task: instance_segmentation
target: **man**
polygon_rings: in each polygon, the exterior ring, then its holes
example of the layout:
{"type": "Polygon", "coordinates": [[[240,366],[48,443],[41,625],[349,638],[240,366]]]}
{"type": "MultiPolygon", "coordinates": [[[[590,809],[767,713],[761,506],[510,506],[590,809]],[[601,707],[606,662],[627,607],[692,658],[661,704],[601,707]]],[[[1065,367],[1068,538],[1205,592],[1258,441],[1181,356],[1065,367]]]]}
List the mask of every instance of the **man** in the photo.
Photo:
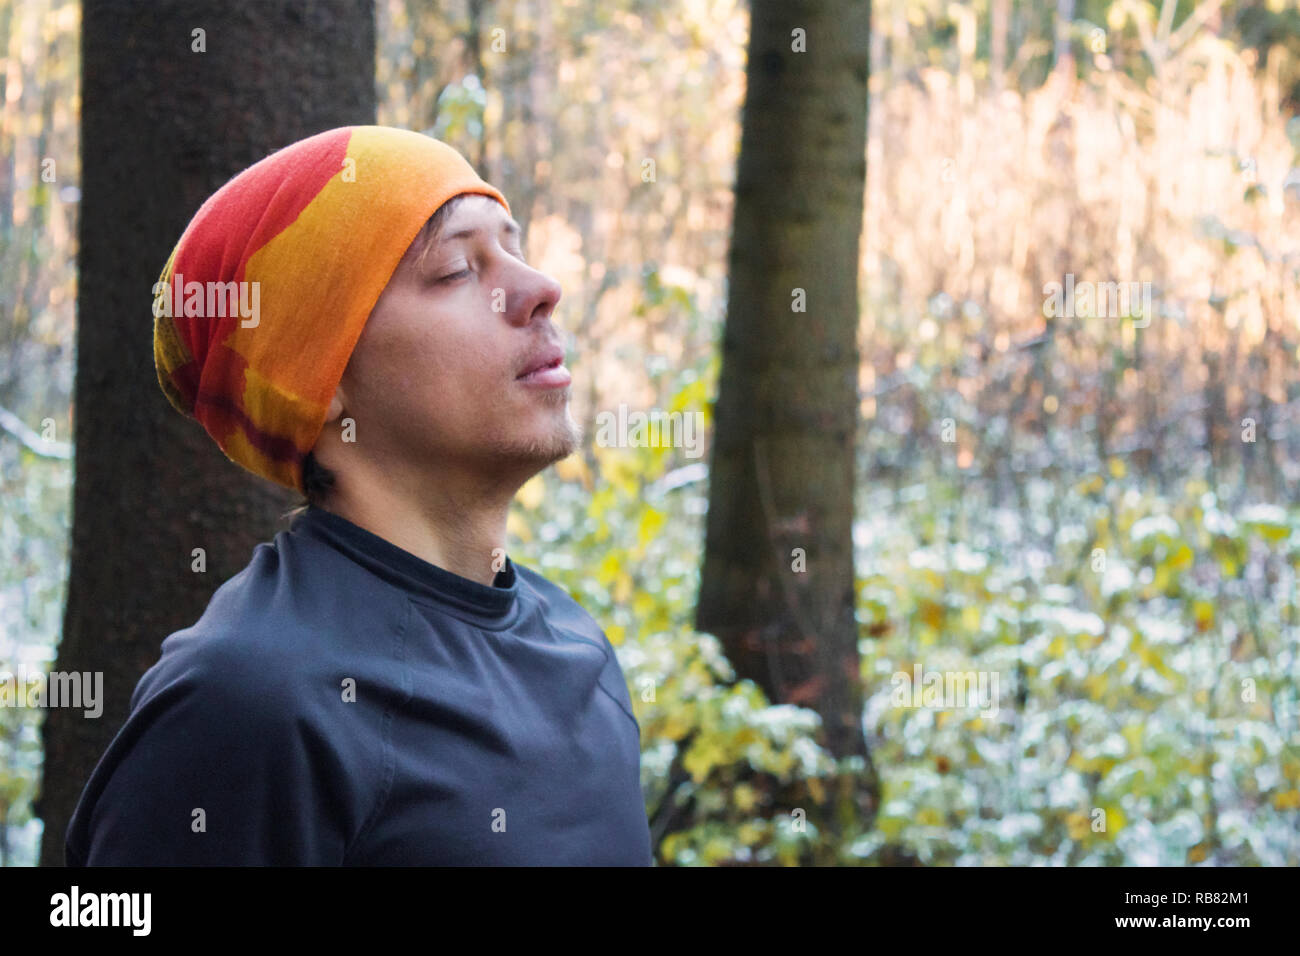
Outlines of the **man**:
{"type": "Polygon", "coordinates": [[[199,622],[163,640],[161,657],[135,687],[129,717],[94,770],[68,827],[65,856],[69,865],[650,865],[649,831],[640,786],[639,731],[621,669],[604,632],[564,591],[504,555],[510,499],[528,478],[573,451],[581,437],[568,411],[570,377],[552,315],[562,291],[555,281],[527,264],[506,200],[447,145],[410,131],[363,125],[332,130],[291,145],[247,169],[205,202],[175,248],[155,292],[155,355],[160,384],[174,406],[199,421],[233,462],[307,496],[290,528],[255,548],[250,565],[219,588],[199,622]]]}

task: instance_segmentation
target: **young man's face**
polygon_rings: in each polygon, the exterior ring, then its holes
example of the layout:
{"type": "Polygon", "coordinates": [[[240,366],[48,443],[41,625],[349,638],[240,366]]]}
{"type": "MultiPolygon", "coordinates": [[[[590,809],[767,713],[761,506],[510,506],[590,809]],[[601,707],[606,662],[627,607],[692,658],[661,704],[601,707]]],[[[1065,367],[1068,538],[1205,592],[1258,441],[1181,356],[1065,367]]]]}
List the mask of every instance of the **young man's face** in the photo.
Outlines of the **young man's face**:
{"type": "Polygon", "coordinates": [[[562,359],[563,340],[550,319],[562,292],[556,281],[525,263],[514,221],[500,204],[486,196],[468,195],[457,200],[436,241],[423,250],[418,239],[406,253],[372,311],[343,376],[332,415],[341,403],[345,415],[356,420],[354,448],[372,462],[416,474],[435,474],[452,467],[496,481],[522,481],[576,449],[581,435],[569,412],[569,372],[562,366],[521,378],[529,367],[562,359]]]}

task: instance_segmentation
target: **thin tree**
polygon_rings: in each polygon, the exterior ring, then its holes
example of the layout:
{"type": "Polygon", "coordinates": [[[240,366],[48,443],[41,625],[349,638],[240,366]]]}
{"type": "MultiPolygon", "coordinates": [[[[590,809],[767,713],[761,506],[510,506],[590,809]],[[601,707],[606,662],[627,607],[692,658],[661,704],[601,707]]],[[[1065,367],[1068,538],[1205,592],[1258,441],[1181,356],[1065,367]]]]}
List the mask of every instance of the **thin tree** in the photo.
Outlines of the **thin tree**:
{"type": "Polygon", "coordinates": [[[128,714],[130,696],[141,674],[157,660],[162,639],[198,619],[215,589],[248,562],[254,545],[270,536],[290,494],[229,462],[199,425],[177,414],[158,388],[152,350],[152,287],[188,220],[206,197],[233,175],[279,147],[327,128],[375,122],[374,56],[375,22],[372,0],[267,0],[246,4],[174,0],[85,0],[82,6],[81,218],[80,223],[73,522],[67,607],[55,671],[103,673],[103,711],[96,720],[77,709],[49,709],[44,726],[44,777],[36,811],[44,820],[41,865],[62,865],[66,826],[88,775],[128,714]]]}
{"type": "Polygon", "coordinates": [[[810,706],[822,715],[825,744],[832,755],[865,757],[865,786],[855,793],[858,811],[871,818],[877,803],[874,771],[861,725],[863,697],[859,672],[852,544],[856,425],[859,417],[858,283],[865,180],[869,18],[868,0],[753,0],[729,267],[729,294],[712,457],[707,537],[696,626],[720,638],[739,677],[752,679],[772,701],[810,706]]]}

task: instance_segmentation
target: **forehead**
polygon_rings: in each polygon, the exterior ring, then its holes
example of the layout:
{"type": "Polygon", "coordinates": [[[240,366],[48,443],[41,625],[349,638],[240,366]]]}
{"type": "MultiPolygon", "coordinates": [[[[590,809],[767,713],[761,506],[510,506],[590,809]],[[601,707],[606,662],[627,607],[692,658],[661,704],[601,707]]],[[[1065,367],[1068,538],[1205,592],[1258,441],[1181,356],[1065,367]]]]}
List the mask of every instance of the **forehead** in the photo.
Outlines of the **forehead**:
{"type": "Polygon", "coordinates": [[[446,242],[467,237],[475,229],[505,229],[509,233],[517,232],[519,225],[500,203],[491,197],[475,193],[467,193],[452,199],[454,203],[442,224],[442,231],[438,236],[439,241],[446,242]]]}
{"type": "Polygon", "coordinates": [[[427,221],[410,245],[403,259],[408,262],[417,262],[442,245],[471,238],[479,231],[495,232],[502,230],[517,237],[521,234],[519,225],[494,198],[480,194],[462,194],[448,201],[450,206],[445,205],[427,221]],[[435,231],[435,221],[441,211],[441,222],[435,231]]]}
{"type": "Polygon", "coordinates": [[[501,204],[491,197],[486,195],[469,193],[459,195],[448,202],[452,203],[445,220],[442,238],[453,238],[453,232],[461,227],[472,226],[504,226],[517,229],[518,225],[501,204]]]}

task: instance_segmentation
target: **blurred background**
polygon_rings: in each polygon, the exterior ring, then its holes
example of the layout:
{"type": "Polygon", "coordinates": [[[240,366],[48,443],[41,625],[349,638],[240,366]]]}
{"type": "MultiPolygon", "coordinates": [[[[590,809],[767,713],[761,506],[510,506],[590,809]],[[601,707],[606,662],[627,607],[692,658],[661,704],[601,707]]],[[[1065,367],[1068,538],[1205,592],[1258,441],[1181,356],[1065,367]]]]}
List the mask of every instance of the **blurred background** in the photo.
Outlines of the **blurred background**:
{"type": "MultiPolygon", "coordinates": [[[[568,588],[616,644],[642,730],[644,788],[657,862],[682,865],[836,863],[1145,865],[1300,864],[1300,613],[1300,8],[1295,1],[878,0],[872,5],[865,203],[859,281],[860,406],[854,556],[864,730],[880,788],[876,819],[800,831],[771,808],[819,799],[843,770],[817,741],[814,710],[773,701],[734,673],[716,638],[693,627],[708,508],[709,462],[677,447],[586,447],[525,485],[510,521],[511,556],[568,588]],[[994,720],[975,712],[894,706],[894,675],[924,668],[999,673],[1004,706],[994,720]],[[1149,315],[1051,315],[1049,285],[1064,274],[1147,283],[1149,315]]],[[[708,410],[717,391],[750,9],[736,0],[375,1],[378,123],[424,130],[455,145],[505,195],[526,231],[528,259],[565,288],[556,319],[574,341],[574,414],[592,436],[602,409],[708,410]],[[492,26],[511,23],[512,56],[492,54],[492,26]],[[653,156],[659,182],[645,189],[641,158],[653,156]]],[[[52,666],[61,636],[69,568],[79,200],[80,4],[58,0],[0,0],[0,672],[52,666]]],[[[40,852],[41,710],[0,706],[0,865],[34,865],[40,852]]]]}

